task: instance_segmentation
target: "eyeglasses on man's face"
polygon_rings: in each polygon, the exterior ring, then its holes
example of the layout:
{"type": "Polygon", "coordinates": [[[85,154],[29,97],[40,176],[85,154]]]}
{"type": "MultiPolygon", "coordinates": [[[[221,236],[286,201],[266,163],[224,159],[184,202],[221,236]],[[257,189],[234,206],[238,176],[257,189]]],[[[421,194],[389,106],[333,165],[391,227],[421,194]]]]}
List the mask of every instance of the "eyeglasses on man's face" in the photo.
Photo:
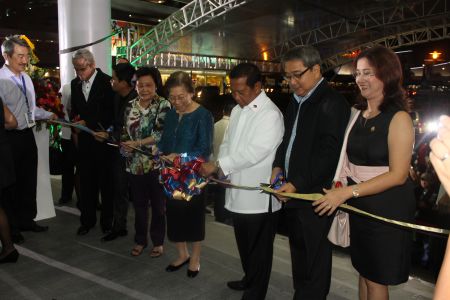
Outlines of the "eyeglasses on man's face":
{"type": "Polygon", "coordinates": [[[293,79],[300,80],[303,75],[308,71],[312,68],[311,67],[307,67],[305,70],[301,71],[295,71],[291,73],[285,73],[283,76],[283,78],[287,81],[291,81],[293,79]]]}
{"type": "Polygon", "coordinates": [[[362,79],[367,79],[375,76],[375,73],[371,70],[364,70],[360,71],[356,71],[352,74],[355,79],[361,78],[362,79]]]}

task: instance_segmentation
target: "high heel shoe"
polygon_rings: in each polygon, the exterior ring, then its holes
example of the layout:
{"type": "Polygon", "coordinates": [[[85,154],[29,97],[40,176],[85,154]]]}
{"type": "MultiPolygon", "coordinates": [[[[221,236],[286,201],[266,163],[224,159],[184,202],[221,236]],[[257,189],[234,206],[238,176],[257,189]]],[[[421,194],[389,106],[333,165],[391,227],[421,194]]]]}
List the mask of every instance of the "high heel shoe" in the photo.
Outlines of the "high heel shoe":
{"type": "Polygon", "coordinates": [[[197,270],[195,271],[193,271],[188,268],[187,271],[187,277],[192,278],[196,277],[199,273],[200,269],[200,265],[199,265],[197,270]]]}
{"type": "Polygon", "coordinates": [[[171,264],[167,266],[165,270],[168,272],[173,272],[178,270],[183,266],[189,263],[190,259],[189,257],[187,260],[186,260],[182,263],[176,266],[171,264]]]}
{"type": "Polygon", "coordinates": [[[0,264],[5,263],[16,263],[18,259],[19,255],[18,251],[15,249],[7,255],[1,259],[0,260],[0,264]]]}

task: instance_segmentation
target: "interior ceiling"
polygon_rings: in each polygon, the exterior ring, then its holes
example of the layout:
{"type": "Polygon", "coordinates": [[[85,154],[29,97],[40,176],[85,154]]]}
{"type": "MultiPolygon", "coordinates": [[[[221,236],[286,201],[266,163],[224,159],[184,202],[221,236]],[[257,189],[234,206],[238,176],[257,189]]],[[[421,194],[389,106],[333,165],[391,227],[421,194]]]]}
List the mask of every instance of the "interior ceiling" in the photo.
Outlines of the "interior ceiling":
{"type": "MultiPolygon", "coordinates": [[[[275,46],[297,33],[313,29],[338,20],[346,19],[352,22],[360,15],[373,11],[401,4],[419,2],[414,0],[299,0],[253,0],[219,17],[215,18],[206,24],[188,34],[170,47],[171,51],[196,53],[200,54],[222,56],[246,58],[262,58],[262,51],[275,46]]],[[[56,46],[56,50],[45,50],[45,55],[57,55],[58,22],[57,17],[57,0],[0,0],[0,38],[11,33],[25,33],[31,38],[45,40],[55,40],[55,45],[37,46],[51,48],[56,46]]],[[[150,25],[158,25],[158,19],[165,18],[185,5],[190,0],[161,0],[165,3],[157,4],[158,0],[111,0],[112,10],[112,18],[150,25]]],[[[409,24],[397,24],[389,26],[380,27],[345,36],[335,40],[316,45],[324,56],[329,55],[357,44],[373,40],[388,33],[394,32],[401,26],[405,26],[409,24]]]]}

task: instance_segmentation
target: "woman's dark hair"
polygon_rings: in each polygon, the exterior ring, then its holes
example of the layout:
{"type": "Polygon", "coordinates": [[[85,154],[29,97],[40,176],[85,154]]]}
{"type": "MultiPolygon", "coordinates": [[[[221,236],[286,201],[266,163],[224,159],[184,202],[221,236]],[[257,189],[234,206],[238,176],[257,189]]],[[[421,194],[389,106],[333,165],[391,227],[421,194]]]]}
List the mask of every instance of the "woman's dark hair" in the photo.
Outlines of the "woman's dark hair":
{"type": "Polygon", "coordinates": [[[165,83],[165,89],[168,96],[171,88],[179,86],[183,86],[186,90],[189,93],[193,93],[195,98],[195,93],[193,84],[191,78],[188,73],[182,71],[179,71],[172,73],[165,83]]]}
{"type": "Polygon", "coordinates": [[[137,82],[141,77],[146,76],[151,76],[156,86],[156,93],[160,96],[165,96],[163,88],[162,80],[161,75],[158,69],[154,67],[145,66],[138,69],[135,74],[136,80],[137,82]]]}
{"type": "MultiPolygon", "coordinates": [[[[401,64],[397,55],[391,50],[381,46],[377,46],[370,48],[363,51],[358,55],[353,64],[355,70],[359,59],[366,58],[371,66],[373,67],[376,78],[383,82],[383,101],[379,107],[380,111],[384,111],[387,109],[394,108],[407,111],[406,98],[406,94],[402,86],[403,77],[401,64]]],[[[359,94],[356,108],[363,110],[367,108],[367,101],[359,94]]]]}
{"type": "Polygon", "coordinates": [[[133,86],[132,82],[134,75],[136,71],[134,67],[131,64],[127,63],[120,63],[122,64],[114,65],[112,68],[115,73],[116,77],[121,81],[126,81],[129,86],[133,86]]]}

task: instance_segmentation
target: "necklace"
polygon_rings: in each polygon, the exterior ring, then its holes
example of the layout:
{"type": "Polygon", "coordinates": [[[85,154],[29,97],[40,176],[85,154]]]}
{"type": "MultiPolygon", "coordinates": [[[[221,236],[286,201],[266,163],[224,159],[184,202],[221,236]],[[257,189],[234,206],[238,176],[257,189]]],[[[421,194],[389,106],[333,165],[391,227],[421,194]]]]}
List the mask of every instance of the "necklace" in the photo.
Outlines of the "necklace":
{"type": "MultiPolygon", "coordinates": [[[[361,124],[363,128],[366,128],[366,123],[367,125],[368,120],[372,119],[378,115],[379,113],[379,111],[374,112],[370,112],[366,110],[366,111],[361,114],[361,124]]],[[[371,131],[374,131],[374,127],[373,128],[372,126],[371,131]]]]}

